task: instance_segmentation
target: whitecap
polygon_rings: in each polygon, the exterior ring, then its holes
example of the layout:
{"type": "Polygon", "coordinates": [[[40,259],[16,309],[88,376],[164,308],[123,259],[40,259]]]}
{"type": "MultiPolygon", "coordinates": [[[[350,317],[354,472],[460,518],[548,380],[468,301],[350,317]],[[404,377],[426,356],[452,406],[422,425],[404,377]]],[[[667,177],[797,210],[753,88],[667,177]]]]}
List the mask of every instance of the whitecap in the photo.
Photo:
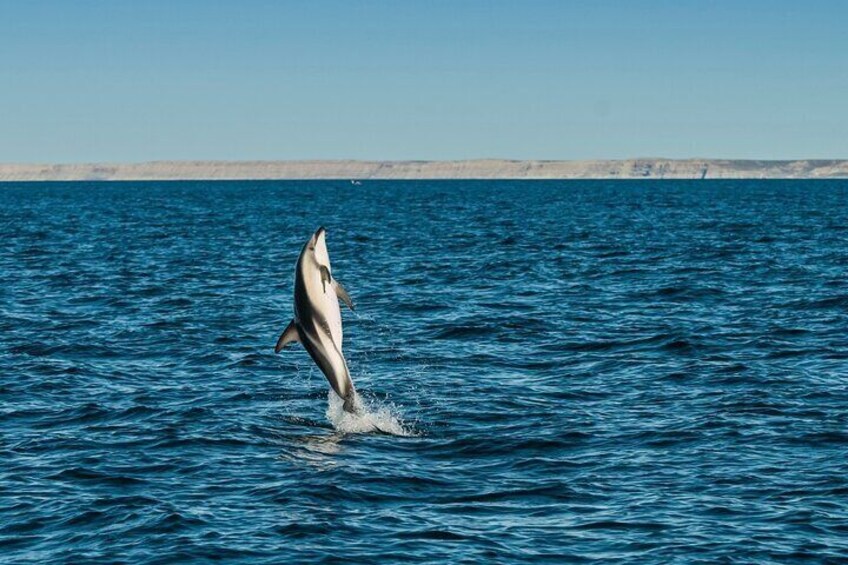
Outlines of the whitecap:
{"type": "Polygon", "coordinates": [[[367,433],[380,432],[392,435],[408,437],[417,435],[413,428],[406,426],[398,412],[397,407],[389,403],[385,403],[373,398],[368,398],[358,395],[359,408],[356,413],[346,412],[343,408],[343,400],[336,394],[331,389],[328,394],[328,406],[326,415],[336,430],[343,433],[367,433]]]}

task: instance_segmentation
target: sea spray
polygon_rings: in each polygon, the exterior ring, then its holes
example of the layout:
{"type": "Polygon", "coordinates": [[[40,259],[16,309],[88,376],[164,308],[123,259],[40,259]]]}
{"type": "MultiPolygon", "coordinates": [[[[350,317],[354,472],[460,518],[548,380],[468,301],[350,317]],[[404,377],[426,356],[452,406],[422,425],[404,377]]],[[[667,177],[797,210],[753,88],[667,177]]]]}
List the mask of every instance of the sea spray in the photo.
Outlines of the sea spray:
{"type": "Polygon", "coordinates": [[[345,433],[361,433],[380,432],[392,435],[409,437],[417,435],[414,430],[405,426],[403,421],[397,413],[396,407],[391,404],[384,404],[373,398],[367,398],[359,395],[359,401],[360,409],[355,413],[346,412],[343,408],[344,401],[330,389],[328,393],[328,404],[326,415],[336,430],[345,433]]]}

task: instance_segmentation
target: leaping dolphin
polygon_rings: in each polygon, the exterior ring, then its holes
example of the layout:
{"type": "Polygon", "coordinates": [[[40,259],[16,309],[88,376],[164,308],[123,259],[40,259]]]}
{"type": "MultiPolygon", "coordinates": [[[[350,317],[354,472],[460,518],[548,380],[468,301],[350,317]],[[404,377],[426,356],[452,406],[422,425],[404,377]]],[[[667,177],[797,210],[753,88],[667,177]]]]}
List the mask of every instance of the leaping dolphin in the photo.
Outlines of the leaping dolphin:
{"type": "Polygon", "coordinates": [[[339,282],[333,278],[325,238],[326,230],[321,226],[304,245],[296,265],[294,293],[294,317],[278,339],[274,353],[279,353],[288,343],[296,341],[301,343],[326,377],[335,393],[344,400],[344,410],[354,414],[359,408],[355,391],[342,350],[342,328],[339,298],[353,311],[354,307],[348,294],[339,282]]]}

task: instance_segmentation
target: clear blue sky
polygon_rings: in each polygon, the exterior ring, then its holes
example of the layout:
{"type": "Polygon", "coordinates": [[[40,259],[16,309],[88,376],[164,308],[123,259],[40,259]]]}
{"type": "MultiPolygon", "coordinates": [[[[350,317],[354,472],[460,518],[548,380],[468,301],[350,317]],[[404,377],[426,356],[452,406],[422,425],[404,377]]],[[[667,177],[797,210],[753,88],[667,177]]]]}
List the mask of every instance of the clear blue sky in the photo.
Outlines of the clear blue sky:
{"type": "Polygon", "coordinates": [[[635,157],[848,158],[848,2],[839,0],[513,1],[245,1],[0,0],[0,162],[138,161],[160,159],[456,159],[486,157],[562,159],[635,157]]]}

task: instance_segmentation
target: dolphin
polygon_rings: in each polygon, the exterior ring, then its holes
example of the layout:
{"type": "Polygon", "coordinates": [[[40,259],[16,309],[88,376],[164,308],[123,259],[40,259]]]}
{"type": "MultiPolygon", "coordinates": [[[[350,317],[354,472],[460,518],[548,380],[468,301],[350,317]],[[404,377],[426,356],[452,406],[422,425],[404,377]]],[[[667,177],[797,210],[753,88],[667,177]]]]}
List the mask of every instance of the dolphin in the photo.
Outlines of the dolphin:
{"type": "Polygon", "coordinates": [[[274,353],[278,353],[290,342],[300,342],[326,377],[335,393],[344,400],[344,410],[351,413],[358,413],[360,406],[342,349],[343,334],[339,298],[353,311],[354,307],[350,297],[342,285],[333,277],[326,242],[326,230],[321,226],[305,244],[298,259],[295,270],[294,301],[294,316],[277,341],[274,353]]]}

